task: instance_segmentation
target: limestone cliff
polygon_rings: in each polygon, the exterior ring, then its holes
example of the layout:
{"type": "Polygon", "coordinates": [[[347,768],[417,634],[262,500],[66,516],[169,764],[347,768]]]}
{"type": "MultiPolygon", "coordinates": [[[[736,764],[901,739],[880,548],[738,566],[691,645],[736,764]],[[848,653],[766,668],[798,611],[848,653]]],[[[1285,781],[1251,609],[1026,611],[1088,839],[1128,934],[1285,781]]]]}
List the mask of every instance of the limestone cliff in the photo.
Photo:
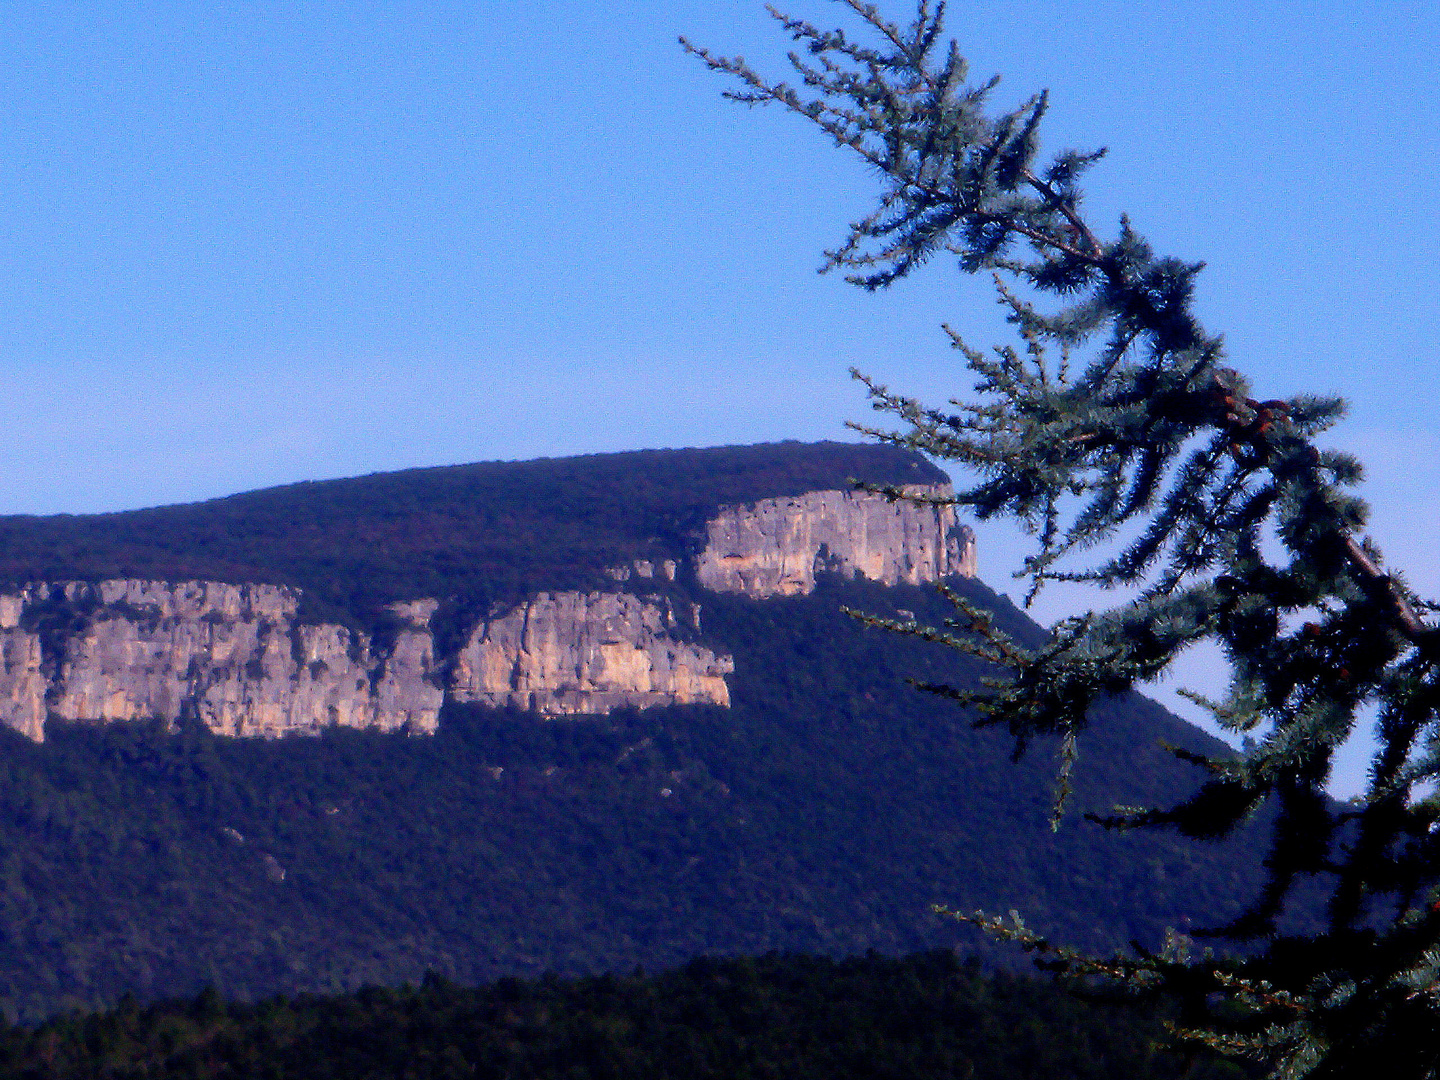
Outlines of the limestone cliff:
{"type": "Polygon", "coordinates": [[[272,736],[294,732],[313,732],[329,725],[431,731],[436,725],[443,692],[433,679],[435,661],[428,621],[435,602],[392,605],[400,626],[389,649],[377,653],[368,637],[336,625],[304,625],[297,623],[298,590],[270,585],[126,580],[31,585],[0,600],[0,721],[39,740],[47,713],[69,720],[104,722],[157,718],[170,724],[189,715],[221,734],[272,736]]]}
{"type": "MultiPolygon", "coordinates": [[[[0,723],[41,741],[47,716],[95,723],[193,717],[220,735],[272,737],[338,726],[431,732],[445,695],[429,622],[438,604],[431,598],[390,605],[398,627],[385,645],[340,625],[298,623],[298,590],[272,585],[116,580],[37,584],[0,596],[0,723]]],[[[731,660],[686,639],[670,603],[623,593],[543,593],[475,627],[453,664],[449,689],[455,701],[517,705],[550,715],[606,712],[623,704],[638,707],[699,702],[727,705],[731,660]]],[[[691,630],[698,627],[698,607],[684,613],[691,630]]]]}
{"type": "MultiPolygon", "coordinates": [[[[973,531],[958,522],[954,506],[888,499],[861,491],[812,491],[793,497],[767,499],[741,506],[726,506],[707,525],[705,546],[695,566],[699,584],[714,591],[741,593],[758,598],[804,594],[813,590],[817,573],[827,571],[888,584],[920,584],[953,575],[975,576],[973,531]]],[[[944,497],[950,489],[936,485],[915,486],[906,489],[923,496],[944,497]]]]}
{"type": "MultiPolygon", "coordinates": [[[[700,605],[686,597],[691,578],[704,589],[762,598],[807,593],[824,571],[889,584],[916,584],[974,572],[974,537],[947,505],[897,501],[850,491],[825,490],[721,508],[705,527],[703,548],[671,558],[632,560],[608,571],[617,591],[543,591],[461,627],[460,644],[451,655],[438,656],[430,622],[440,603],[426,598],[391,604],[388,631],[375,637],[341,626],[299,620],[300,589],[278,585],[130,579],[37,583],[0,592],[0,723],[39,741],[48,717],[96,723],[157,719],[170,724],[189,717],[224,735],[269,737],[339,726],[433,732],[444,700],[525,708],[544,715],[603,714],[615,708],[704,703],[728,707],[733,659],[699,643],[700,605]]],[[[913,491],[943,497],[949,489],[933,484],[913,491]]]]}
{"type": "MultiPolygon", "coordinates": [[[[698,703],[730,705],[725,676],[733,671],[733,659],[676,636],[680,627],[669,602],[645,599],[623,592],[543,593],[476,627],[457,657],[451,691],[456,700],[497,706],[512,705],[548,714],[603,713],[623,704],[638,707],[698,703]]],[[[691,630],[698,629],[698,608],[686,613],[691,630]]]]}

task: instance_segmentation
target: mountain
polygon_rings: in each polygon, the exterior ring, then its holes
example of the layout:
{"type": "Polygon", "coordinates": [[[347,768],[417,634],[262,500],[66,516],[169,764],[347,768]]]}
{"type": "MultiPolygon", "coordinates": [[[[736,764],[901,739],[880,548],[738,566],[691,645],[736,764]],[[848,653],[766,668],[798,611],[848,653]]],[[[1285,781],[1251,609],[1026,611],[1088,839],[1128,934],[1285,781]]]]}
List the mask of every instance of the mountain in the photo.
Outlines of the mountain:
{"type": "Polygon", "coordinates": [[[607,569],[639,559],[657,563],[691,547],[718,507],[825,490],[848,490],[851,477],[877,483],[943,485],[946,475],[923,459],[893,448],[840,443],[786,444],[627,453],[420,469],[341,480],[302,483],[192,504],[110,514],[0,517],[0,583],[111,579],[192,580],[289,585],[304,591],[308,618],[369,621],[385,604],[421,596],[461,597],[469,601],[514,600],[543,589],[580,589],[610,586],[607,569]]]}
{"type": "Polygon", "coordinates": [[[810,592],[819,573],[914,584],[974,572],[973,538],[948,506],[893,502],[847,489],[846,470],[934,496],[949,491],[942,475],[919,458],[890,448],[792,446],[625,455],[505,466],[481,465],[299,486],[193,506],[80,519],[11,519],[6,530],[13,586],[0,591],[0,723],[43,740],[47,717],[78,721],[194,718],[219,734],[273,736],[337,726],[434,732],[442,703],[515,704],[547,715],[605,713],[624,705],[728,704],[733,658],[701,643],[701,596],[739,594],[759,599],[810,592]]]}
{"type": "MultiPolygon", "coordinates": [[[[918,457],[885,447],[783,444],[431,469],[274,489],[205,503],[97,517],[7,518],[0,528],[0,818],[0,1007],[13,1019],[215,986],[231,997],[415,981],[429,969],[454,980],[676,966],[695,954],[800,950],[834,955],[980,944],[930,906],[1019,908],[1034,926],[1098,948],[1225,920],[1256,891],[1260,857],[1248,838],[1202,846],[1161,835],[1109,835],[1076,817],[1049,832],[1054,748],[1040,746],[1011,766],[1006,740],[945,702],[910,689],[906,678],[971,684],[986,672],[966,657],[858,624],[841,607],[937,624],[951,611],[936,582],[993,611],[1001,628],[1032,642],[1045,633],[974,577],[974,538],[949,507],[889,501],[850,489],[850,477],[944,494],[945,477],[918,457]]],[[[1198,778],[1160,743],[1214,751],[1216,743],[1137,694],[1105,702],[1083,751],[1078,808],[1177,800],[1198,778]]]]}

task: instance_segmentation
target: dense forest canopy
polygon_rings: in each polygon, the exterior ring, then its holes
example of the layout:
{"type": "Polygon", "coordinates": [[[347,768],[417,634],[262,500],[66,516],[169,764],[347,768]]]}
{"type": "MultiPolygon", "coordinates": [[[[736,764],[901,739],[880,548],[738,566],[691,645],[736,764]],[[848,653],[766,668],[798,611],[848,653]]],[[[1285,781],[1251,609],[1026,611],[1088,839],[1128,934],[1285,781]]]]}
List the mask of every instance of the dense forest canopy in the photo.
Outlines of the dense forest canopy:
{"type": "Polygon", "coordinates": [[[1046,982],[989,973],[940,950],[896,959],[870,955],[844,960],[773,953],[756,958],[698,959],[666,974],[631,973],[582,979],[507,980],[471,989],[431,975],[417,985],[323,997],[274,998],[257,1003],[228,1002],[212,992],[142,1008],[132,1000],[105,1014],[61,1018],[35,1029],[0,1029],[0,1079],[50,1077],[58,1080],[286,1077],[292,1080],[377,1080],[402,1077],[471,1077],[487,1080],[737,1080],[784,1077],[790,1080],[1057,1080],[1167,1080],[1182,1073],[1191,1080],[1243,1080],[1243,1070],[1209,1058],[1187,1061],[1154,1048],[1164,1014],[1076,1000],[1046,982]]]}

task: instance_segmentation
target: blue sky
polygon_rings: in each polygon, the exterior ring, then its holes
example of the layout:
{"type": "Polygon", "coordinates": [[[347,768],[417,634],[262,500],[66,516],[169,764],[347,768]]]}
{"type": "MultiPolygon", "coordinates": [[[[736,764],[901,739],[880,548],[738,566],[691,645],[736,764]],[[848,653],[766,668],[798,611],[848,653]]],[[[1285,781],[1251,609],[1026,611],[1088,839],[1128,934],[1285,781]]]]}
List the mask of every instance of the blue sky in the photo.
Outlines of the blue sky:
{"type": "MultiPolygon", "coordinates": [[[[0,403],[0,513],[86,512],[186,501],[279,483],[412,466],[648,447],[844,437],[843,420],[867,418],[848,366],[935,401],[969,386],[937,326],[947,320],[978,343],[1004,337],[988,287],[940,263],[888,293],[868,296],[814,272],[821,254],[868,205],[871,178],[792,118],[720,101],[721,82],[677,48],[677,33],[779,72],[786,43],[758,4],[712,0],[626,3],[117,3],[11,5],[0,21],[0,369],[9,390],[0,403]]],[[[1048,145],[1110,146],[1091,183],[1091,214],[1103,225],[1126,209],[1161,251],[1204,260],[1199,309],[1265,397],[1308,389],[1345,394],[1354,412],[1334,438],[1368,460],[1377,540],[1425,591],[1440,594],[1433,521],[1440,515],[1435,276],[1440,229],[1430,190],[1440,170],[1440,105],[1432,91],[1440,16],[1431,4],[1126,3],[954,0],[949,21],[979,76],[1002,73],[1001,102],[1052,89],[1048,145]]],[[[982,531],[981,572],[1001,588],[1021,549],[1003,529],[982,531]]],[[[821,23],[843,18],[840,5],[802,0],[790,10],[821,23]]]]}

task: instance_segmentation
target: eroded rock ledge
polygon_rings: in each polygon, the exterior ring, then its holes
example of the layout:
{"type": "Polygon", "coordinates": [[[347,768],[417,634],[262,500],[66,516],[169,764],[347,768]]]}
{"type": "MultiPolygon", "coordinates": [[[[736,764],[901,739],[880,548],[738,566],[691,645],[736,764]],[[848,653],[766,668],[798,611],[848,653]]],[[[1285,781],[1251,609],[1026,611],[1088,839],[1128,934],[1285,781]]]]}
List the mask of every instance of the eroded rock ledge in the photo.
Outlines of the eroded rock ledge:
{"type": "Polygon", "coordinates": [[[298,590],[273,585],[119,580],[94,583],[72,582],[33,585],[0,597],[0,722],[39,740],[47,713],[68,720],[103,722],[194,717],[221,735],[276,736],[337,726],[434,731],[444,693],[433,678],[435,659],[428,621],[436,606],[433,600],[391,605],[401,625],[388,649],[378,653],[368,637],[336,625],[297,624],[298,590]]]}
{"type": "MultiPolygon", "coordinates": [[[[974,532],[957,520],[954,506],[889,500],[866,492],[812,491],[793,497],[768,499],[745,505],[725,507],[707,525],[706,544],[695,569],[699,584],[714,591],[740,593],[759,598],[805,594],[814,590],[817,573],[828,571],[888,584],[920,584],[955,575],[975,576],[974,532]]],[[[947,485],[917,485],[905,490],[925,496],[944,497],[951,493],[947,485]]]]}
{"type": "MultiPolygon", "coordinates": [[[[498,706],[509,705],[549,714],[603,713],[620,706],[645,707],[699,703],[729,706],[729,691],[724,677],[735,669],[732,659],[677,636],[681,629],[670,601],[647,600],[625,592],[542,593],[509,612],[477,626],[455,660],[451,690],[455,700],[498,706]]],[[[698,607],[684,613],[689,630],[698,630],[698,607]]]]}

